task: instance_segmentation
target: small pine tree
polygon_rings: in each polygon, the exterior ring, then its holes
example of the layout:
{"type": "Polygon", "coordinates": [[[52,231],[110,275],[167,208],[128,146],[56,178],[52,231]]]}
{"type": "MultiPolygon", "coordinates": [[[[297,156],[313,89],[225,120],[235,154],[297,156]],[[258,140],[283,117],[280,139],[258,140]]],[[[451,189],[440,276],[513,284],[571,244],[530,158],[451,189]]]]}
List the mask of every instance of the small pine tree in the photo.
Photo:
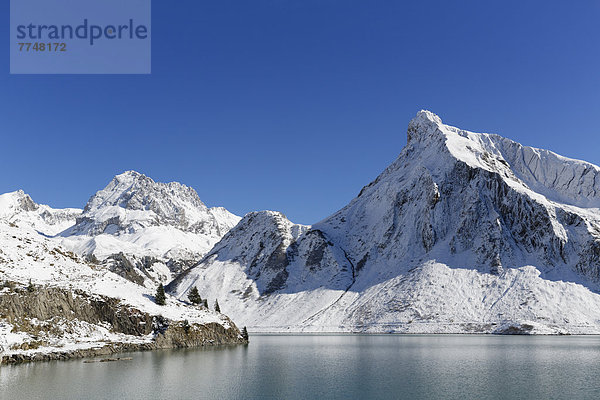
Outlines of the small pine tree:
{"type": "Polygon", "coordinates": [[[166,298],[164,288],[161,282],[158,287],[156,293],[155,300],[156,304],[161,305],[165,305],[166,303],[166,298]]]}
{"type": "Polygon", "coordinates": [[[33,284],[32,283],[31,278],[29,281],[29,286],[28,284],[27,290],[29,293],[33,293],[35,290],[35,288],[33,284]]]}
{"type": "Polygon", "coordinates": [[[215,311],[220,313],[221,312],[220,307],[218,301],[219,300],[215,300],[215,311]]]}
{"type": "Polygon", "coordinates": [[[190,302],[197,305],[202,303],[202,299],[200,295],[199,294],[197,287],[194,286],[190,291],[188,295],[188,298],[190,302]]]}
{"type": "Polygon", "coordinates": [[[491,267],[490,269],[490,273],[494,275],[500,275],[503,271],[502,263],[501,262],[500,255],[496,254],[495,258],[492,261],[491,267]]]}
{"type": "Polygon", "coordinates": [[[204,307],[208,309],[208,300],[206,299],[205,298],[202,302],[204,307]]]}
{"type": "Polygon", "coordinates": [[[241,333],[243,339],[247,342],[249,341],[249,338],[247,328],[244,326],[241,333]]]}

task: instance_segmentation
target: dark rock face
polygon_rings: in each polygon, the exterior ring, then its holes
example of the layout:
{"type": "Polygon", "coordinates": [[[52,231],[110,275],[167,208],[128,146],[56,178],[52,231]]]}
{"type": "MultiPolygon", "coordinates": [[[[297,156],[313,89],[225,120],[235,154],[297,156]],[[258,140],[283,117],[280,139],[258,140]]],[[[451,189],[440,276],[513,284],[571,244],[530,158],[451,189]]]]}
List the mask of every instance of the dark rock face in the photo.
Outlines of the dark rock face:
{"type": "Polygon", "coordinates": [[[101,296],[92,297],[80,291],[71,292],[63,289],[55,288],[37,288],[34,293],[25,292],[5,294],[0,296],[0,309],[2,313],[1,317],[12,323],[18,322],[24,318],[36,318],[41,321],[46,321],[57,317],[69,320],[79,320],[94,324],[105,322],[110,324],[115,332],[139,336],[146,335],[152,332],[152,325],[153,317],[134,308],[123,305],[119,300],[101,296]]]}
{"type": "Polygon", "coordinates": [[[497,329],[499,330],[494,331],[494,334],[505,335],[530,335],[533,329],[533,326],[528,324],[514,324],[516,325],[511,325],[505,328],[497,329]]]}
{"type": "Polygon", "coordinates": [[[112,255],[107,258],[106,262],[110,271],[115,273],[122,277],[142,286],[145,280],[144,276],[140,273],[144,270],[135,267],[131,261],[122,253],[112,255]]]}
{"type": "Polygon", "coordinates": [[[24,196],[20,198],[19,203],[20,208],[24,211],[34,211],[38,209],[39,207],[31,198],[29,195],[24,195],[24,196]]]}
{"type": "Polygon", "coordinates": [[[197,324],[188,324],[184,321],[171,324],[163,334],[157,335],[155,342],[155,348],[179,348],[198,347],[210,345],[219,345],[244,344],[248,342],[242,338],[238,329],[232,324],[233,328],[227,329],[222,325],[217,323],[210,323],[201,325],[197,324]]]}
{"type": "Polygon", "coordinates": [[[320,230],[312,229],[307,231],[305,235],[306,238],[313,237],[316,243],[310,247],[304,256],[306,260],[305,265],[313,271],[321,266],[321,263],[324,257],[327,246],[333,246],[332,243],[327,241],[324,235],[320,230]]]}
{"type": "Polygon", "coordinates": [[[63,360],[101,356],[124,352],[138,351],[153,350],[154,348],[151,343],[144,344],[122,343],[115,343],[103,346],[99,348],[64,351],[60,351],[49,353],[19,354],[6,355],[0,356],[0,365],[7,364],[14,364],[26,362],[63,360]]]}
{"type": "Polygon", "coordinates": [[[155,257],[149,256],[144,256],[140,257],[133,255],[128,255],[121,252],[109,256],[101,263],[106,266],[109,270],[130,281],[143,286],[146,280],[162,282],[166,282],[166,276],[162,279],[157,279],[152,275],[154,263],[164,263],[174,275],[181,273],[195,265],[200,260],[180,259],[161,260],[155,257]]]}

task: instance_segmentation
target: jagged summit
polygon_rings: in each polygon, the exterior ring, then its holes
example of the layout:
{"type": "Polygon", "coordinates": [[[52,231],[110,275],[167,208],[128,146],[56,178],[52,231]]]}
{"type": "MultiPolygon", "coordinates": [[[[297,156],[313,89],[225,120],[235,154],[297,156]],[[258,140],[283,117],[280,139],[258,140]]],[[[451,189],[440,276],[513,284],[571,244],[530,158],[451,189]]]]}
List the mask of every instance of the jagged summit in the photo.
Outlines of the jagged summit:
{"type": "Polygon", "coordinates": [[[428,111],[420,111],[410,123],[408,129],[408,144],[401,154],[399,162],[405,165],[407,157],[402,158],[403,154],[421,151],[420,158],[422,164],[434,173],[445,165],[452,165],[452,160],[448,160],[448,155],[472,167],[500,174],[506,182],[514,188],[527,191],[534,196],[542,196],[550,201],[566,204],[582,208],[600,208],[600,167],[584,161],[568,158],[547,150],[526,146],[496,134],[470,132],[444,124],[438,116],[428,111]]]}
{"type": "Polygon", "coordinates": [[[85,232],[92,235],[104,232],[112,224],[112,230],[131,233],[137,229],[150,226],[172,226],[184,231],[221,236],[235,224],[240,219],[221,207],[215,208],[208,208],[200,199],[194,189],[178,182],[161,183],[135,171],[127,171],[114,177],[105,188],[93,195],[87,203],[74,231],[79,232],[85,232]]]}
{"type": "Polygon", "coordinates": [[[135,171],[127,171],[114,177],[106,186],[91,197],[73,227],[61,233],[61,244],[78,254],[93,255],[100,260],[113,260],[114,270],[130,279],[152,285],[157,281],[168,282],[173,275],[201,259],[223,235],[236,225],[240,218],[221,207],[208,208],[200,199],[194,189],[178,182],[162,183],[135,171]]]}
{"type": "Polygon", "coordinates": [[[411,123],[415,121],[416,120],[426,120],[432,122],[436,124],[442,124],[442,121],[440,117],[436,114],[428,110],[420,110],[417,114],[415,118],[411,121],[411,123]]]}
{"type": "Polygon", "coordinates": [[[127,171],[114,177],[106,187],[90,198],[84,210],[86,212],[109,206],[117,206],[131,210],[152,210],[159,216],[168,220],[173,218],[184,209],[192,207],[202,209],[206,209],[195,190],[178,182],[159,183],[146,176],[135,171],[127,171]]]}

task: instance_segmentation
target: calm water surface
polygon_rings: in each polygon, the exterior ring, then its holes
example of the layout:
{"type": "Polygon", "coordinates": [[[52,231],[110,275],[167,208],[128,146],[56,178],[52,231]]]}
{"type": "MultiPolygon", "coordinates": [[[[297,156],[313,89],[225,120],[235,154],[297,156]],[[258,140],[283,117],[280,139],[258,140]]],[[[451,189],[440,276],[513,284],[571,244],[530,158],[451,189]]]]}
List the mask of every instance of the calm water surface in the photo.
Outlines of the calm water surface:
{"type": "Polygon", "coordinates": [[[249,346],[191,350],[181,350],[129,353],[133,361],[83,364],[82,360],[26,364],[0,367],[0,399],[368,399],[600,399],[600,337],[424,336],[402,335],[347,335],[261,336],[253,335],[249,346]]]}

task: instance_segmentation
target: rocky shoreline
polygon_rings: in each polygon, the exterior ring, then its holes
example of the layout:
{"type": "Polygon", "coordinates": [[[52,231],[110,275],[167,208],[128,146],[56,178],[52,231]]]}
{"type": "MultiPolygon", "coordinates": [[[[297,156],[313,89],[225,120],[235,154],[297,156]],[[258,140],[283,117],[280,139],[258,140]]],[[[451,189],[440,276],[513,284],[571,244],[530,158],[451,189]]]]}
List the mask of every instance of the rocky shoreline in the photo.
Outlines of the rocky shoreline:
{"type": "MultiPolygon", "coordinates": [[[[202,332],[198,335],[196,334],[186,335],[177,329],[173,332],[165,335],[159,334],[153,342],[141,343],[113,343],[107,344],[101,347],[93,348],[64,351],[59,350],[50,352],[18,353],[0,356],[0,366],[5,365],[32,362],[78,359],[112,355],[112,354],[156,350],[178,348],[194,348],[210,346],[226,346],[246,344],[249,342],[236,335],[238,334],[231,328],[221,332],[217,330],[211,332],[211,327],[200,325],[191,328],[197,333],[202,332]]],[[[215,325],[221,326],[218,324],[208,324],[215,325]]]]}
{"type": "Polygon", "coordinates": [[[10,348],[0,349],[0,365],[37,361],[64,360],[100,356],[117,353],[161,349],[243,344],[247,343],[234,323],[225,316],[221,316],[223,323],[212,322],[204,323],[171,320],[159,315],[152,315],[125,304],[114,298],[88,294],[80,291],[72,292],[64,288],[36,287],[30,291],[23,290],[0,293],[0,322],[11,325],[11,334],[23,335],[25,339],[16,347],[14,343],[10,348]],[[83,323],[88,329],[106,330],[110,326],[110,334],[121,337],[123,341],[107,339],[90,340],[87,348],[85,342],[78,343],[82,348],[70,348],[63,346],[75,329],[83,323]]]}

